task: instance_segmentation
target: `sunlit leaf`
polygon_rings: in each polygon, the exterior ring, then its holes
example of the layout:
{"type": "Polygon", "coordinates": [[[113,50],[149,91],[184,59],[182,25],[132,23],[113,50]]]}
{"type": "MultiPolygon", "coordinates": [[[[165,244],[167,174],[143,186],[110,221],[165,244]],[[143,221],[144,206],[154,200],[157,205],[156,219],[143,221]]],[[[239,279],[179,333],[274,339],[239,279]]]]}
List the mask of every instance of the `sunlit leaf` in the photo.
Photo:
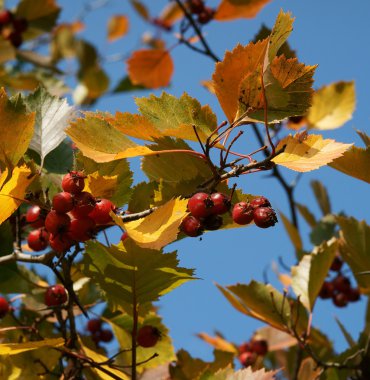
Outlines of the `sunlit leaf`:
{"type": "Polygon", "coordinates": [[[307,117],[307,120],[310,128],[321,130],[325,130],[334,129],[340,127],[349,120],[350,120],[355,109],[355,104],[356,100],[355,95],[355,86],[354,82],[346,82],[340,81],[321,88],[315,92],[312,98],[312,106],[309,110],[307,117]]]}
{"type": "Polygon", "coordinates": [[[4,343],[0,344],[0,355],[16,355],[20,353],[37,349],[45,347],[60,347],[64,345],[64,338],[56,338],[54,339],[47,339],[39,341],[35,341],[23,343],[4,343]]]}
{"type": "Polygon", "coordinates": [[[163,24],[167,26],[171,26],[185,16],[180,6],[175,2],[172,2],[165,6],[159,17],[159,19],[163,24]]]}
{"type": "Polygon", "coordinates": [[[301,363],[298,374],[298,379],[303,380],[315,380],[319,378],[323,370],[322,369],[312,358],[309,357],[304,359],[301,363]]]}
{"type": "Polygon", "coordinates": [[[276,379],[275,375],[280,371],[267,371],[263,368],[256,371],[253,371],[250,366],[249,368],[242,369],[238,371],[233,374],[226,377],[226,380],[272,380],[276,379]]]}
{"type": "Polygon", "coordinates": [[[370,184],[370,171],[368,166],[370,161],[370,146],[365,149],[354,146],[347,151],[343,155],[343,156],[336,159],[329,166],[339,171],[348,175],[366,182],[370,184]]]}
{"type": "Polygon", "coordinates": [[[34,131],[35,114],[28,112],[23,100],[20,95],[10,98],[8,98],[4,90],[0,88],[0,130],[1,134],[0,145],[0,164],[2,163],[6,165],[16,165],[26,151],[32,138],[34,131]]]}
{"type": "Polygon", "coordinates": [[[228,352],[237,353],[237,349],[234,344],[233,344],[229,342],[219,335],[217,333],[215,336],[211,336],[205,333],[198,333],[197,336],[204,341],[209,344],[212,345],[215,349],[228,352]]]}
{"type": "Polygon", "coordinates": [[[285,146],[284,152],[273,158],[272,161],[278,164],[286,167],[292,170],[302,172],[307,172],[316,169],[329,163],[335,159],[343,155],[346,150],[350,148],[352,144],[347,144],[339,143],[331,139],[325,139],[320,135],[308,135],[303,141],[299,135],[292,136],[290,135],[280,141],[277,147],[277,151],[285,146]]]}
{"type": "Polygon", "coordinates": [[[286,349],[287,348],[297,345],[297,340],[290,335],[280,330],[274,328],[270,326],[264,326],[256,331],[252,339],[261,340],[265,340],[267,343],[269,352],[286,349]]]}
{"type": "Polygon", "coordinates": [[[292,267],[292,288],[302,304],[310,311],[312,311],[317,297],[328,273],[335,256],[338,246],[338,245],[335,239],[315,248],[312,253],[308,255],[304,255],[300,262],[297,266],[292,267]]]}
{"type": "Polygon", "coordinates": [[[171,80],[174,68],[173,62],[171,56],[167,50],[155,49],[144,50],[136,50],[127,61],[127,72],[133,84],[139,84],[152,89],[169,86],[171,80]]]}
{"type": "Polygon", "coordinates": [[[258,13],[270,0],[222,0],[222,1],[216,11],[215,19],[219,21],[227,21],[239,18],[254,18],[258,13]]]}
{"type": "Polygon", "coordinates": [[[114,15],[109,19],[108,24],[108,34],[107,38],[109,42],[111,42],[120,38],[121,38],[126,35],[129,29],[129,21],[126,15],[114,15]]]}
{"type": "Polygon", "coordinates": [[[27,188],[31,183],[35,177],[31,173],[31,169],[24,165],[19,167],[15,167],[9,180],[6,183],[5,181],[8,176],[8,169],[1,173],[0,178],[0,224],[4,222],[23,202],[25,192],[27,188]]]}
{"type": "Polygon", "coordinates": [[[176,240],[179,231],[179,227],[183,218],[187,215],[187,200],[177,198],[170,201],[159,207],[151,214],[141,219],[125,223],[118,217],[114,217],[114,221],[126,231],[129,237],[135,241],[139,246],[152,249],[160,249],[166,245],[176,240]]]}

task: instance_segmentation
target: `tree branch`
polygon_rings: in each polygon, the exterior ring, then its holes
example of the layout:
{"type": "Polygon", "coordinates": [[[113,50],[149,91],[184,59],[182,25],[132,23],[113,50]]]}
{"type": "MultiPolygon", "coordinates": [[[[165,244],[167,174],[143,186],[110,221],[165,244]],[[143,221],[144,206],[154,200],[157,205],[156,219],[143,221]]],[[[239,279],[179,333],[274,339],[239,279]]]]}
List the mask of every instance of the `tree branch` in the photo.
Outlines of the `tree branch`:
{"type": "Polygon", "coordinates": [[[40,255],[35,255],[25,254],[20,251],[16,249],[15,248],[14,252],[8,255],[0,257],[0,265],[5,264],[12,262],[20,262],[35,263],[39,263],[47,265],[51,262],[56,255],[56,253],[54,252],[50,252],[40,255]]]}

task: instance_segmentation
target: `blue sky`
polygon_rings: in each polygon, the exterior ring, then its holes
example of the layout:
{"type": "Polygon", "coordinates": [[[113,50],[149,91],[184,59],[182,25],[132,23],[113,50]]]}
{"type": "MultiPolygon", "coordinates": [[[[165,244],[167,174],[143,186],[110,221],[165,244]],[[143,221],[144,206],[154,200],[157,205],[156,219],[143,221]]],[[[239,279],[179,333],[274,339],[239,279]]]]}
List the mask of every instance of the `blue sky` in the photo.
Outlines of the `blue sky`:
{"type": "MultiPolygon", "coordinates": [[[[262,273],[267,267],[269,280],[276,286],[280,287],[272,270],[270,264],[281,256],[289,266],[295,263],[294,252],[283,226],[281,222],[273,228],[265,230],[252,227],[206,234],[201,241],[189,238],[170,246],[178,249],[182,266],[196,268],[196,275],[202,279],[188,283],[166,296],[159,302],[160,312],[171,332],[176,349],[185,348],[194,355],[207,359],[211,357],[211,348],[194,336],[197,332],[220,331],[229,339],[238,343],[249,339],[253,331],[262,324],[240,314],[229,305],[214,285],[214,281],[223,285],[240,282],[247,283],[252,279],[263,280],[262,273]]],[[[223,23],[213,22],[204,28],[207,39],[215,52],[222,57],[226,50],[231,50],[238,43],[247,44],[258,31],[262,23],[272,26],[280,9],[291,11],[296,18],[293,32],[289,40],[291,47],[296,50],[300,61],[310,65],[319,64],[315,76],[315,88],[340,80],[356,80],[357,107],[353,119],[340,129],[323,133],[325,137],[333,138],[338,141],[363,146],[354,129],[369,131],[369,70],[370,50],[368,40],[370,29],[368,18],[370,14],[370,3],[366,1],[350,3],[340,0],[313,1],[277,0],[267,5],[255,19],[223,23]]],[[[102,47],[104,56],[117,53],[125,54],[138,47],[141,33],[145,30],[155,30],[142,22],[132,11],[127,1],[112,0],[103,8],[88,15],[86,19],[87,27],[82,36],[102,47]],[[106,20],[110,14],[127,14],[130,18],[131,29],[127,37],[109,45],[105,41],[106,20]]],[[[325,168],[301,176],[297,190],[297,201],[306,205],[318,216],[319,210],[309,186],[311,179],[321,180],[329,191],[333,212],[342,211],[359,219],[369,219],[368,184],[348,177],[329,168],[325,168]]],[[[199,55],[181,45],[172,51],[175,64],[175,72],[171,86],[166,91],[177,96],[185,92],[196,98],[203,104],[209,104],[216,113],[220,122],[225,118],[216,98],[200,86],[200,81],[210,78],[214,69],[214,63],[207,57],[199,55]]],[[[356,339],[363,324],[365,308],[364,301],[343,309],[334,309],[329,301],[319,301],[314,316],[313,323],[324,330],[335,341],[337,349],[345,349],[345,343],[334,321],[334,316],[338,316],[356,339]]],[[[238,179],[238,184],[245,192],[264,195],[270,199],[273,207],[289,215],[286,197],[276,180],[262,173],[238,179]]],[[[150,92],[141,92],[136,94],[118,95],[103,98],[93,107],[102,111],[136,111],[133,96],[147,96],[150,92]]],[[[75,18],[84,3],[78,0],[73,2],[73,8],[70,1],[59,1],[65,8],[60,19],[70,21],[75,18]]],[[[105,66],[116,82],[125,75],[125,63],[120,61],[105,66]]],[[[300,219],[300,225],[306,248],[310,248],[307,225],[300,219]]],[[[168,1],[144,1],[155,12],[163,7],[168,1]]],[[[135,171],[135,179],[141,179],[138,162],[133,160],[132,167],[135,171]]],[[[282,173],[292,181],[296,174],[282,168],[282,173]]],[[[251,134],[247,135],[244,144],[257,145],[251,134]]],[[[169,44],[173,44],[174,38],[168,38],[169,44]]],[[[114,235],[112,241],[118,240],[118,235],[114,235]]],[[[209,5],[217,4],[209,0],[209,5]]],[[[160,94],[162,90],[154,92],[160,94]]]]}

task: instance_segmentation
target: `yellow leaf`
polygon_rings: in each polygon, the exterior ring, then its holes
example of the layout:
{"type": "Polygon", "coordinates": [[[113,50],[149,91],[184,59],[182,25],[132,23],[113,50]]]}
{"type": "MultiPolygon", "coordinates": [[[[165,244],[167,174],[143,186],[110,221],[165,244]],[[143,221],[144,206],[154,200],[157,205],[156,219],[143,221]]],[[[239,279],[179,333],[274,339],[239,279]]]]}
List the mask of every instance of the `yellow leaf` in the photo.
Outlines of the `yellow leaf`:
{"type": "Polygon", "coordinates": [[[370,146],[365,149],[354,146],[351,149],[344,153],[342,157],[338,158],[333,162],[329,166],[348,175],[364,181],[370,184],[370,172],[369,168],[370,156],[370,146]]]}
{"type": "Polygon", "coordinates": [[[320,135],[310,135],[302,139],[302,133],[294,136],[290,135],[280,141],[276,149],[278,150],[286,146],[284,152],[272,159],[275,163],[296,171],[303,172],[307,172],[318,168],[326,164],[343,155],[343,153],[353,144],[347,144],[339,143],[331,139],[325,139],[320,135]]]}
{"type": "Polygon", "coordinates": [[[127,70],[129,78],[133,84],[139,84],[152,89],[168,86],[172,77],[174,67],[172,59],[167,50],[156,49],[148,50],[144,49],[135,51],[127,61],[127,70]]]}
{"type": "Polygon", "coordinates": [[[26,151],[32,138],[34,131],[35,113],[28,113],[24,104],[20,96],[10,99],[7,96],[4,89],[0,89],[0,131],[1,135],[0,142],[0,161],[7,165],[11,164],[15,166],[26,151]]]}
{"type": "Polygon", "coordinates": [[[155,249],[160,249],[166,245],[176,240],[179,231],[179,227],[183,218],[187,215],[187,206],[188,200],[176,198],[171,200],[158,208],[153,213],[146,217],[135,221],[124,223],[122,221],[119,217],[112,215],[116,224],[122,227],[127,232],[128,236],[134,240],[140,247],[155,249]]]}
{"type": "Polygon", "coordinates": [[[8,171],[7,169],[1,174],[0,179],[0,224],[4,222],[21,204],[23,201],[24,195],[27,188],[35,177],[31,175],[31,169],[30,169],[24,165],[23,166],[14,168],[12,175],[8,181],[9,182],[4,182],[8,176],[8,171]]]}
{"type": "Polygon", "coordinates": [[[315,92],[312,99],[312,105],[308,112],[307,119],[310,128],[321,130],[325,130],[334,129],[340,127],[349,120],[350,120],[355,109],[355,104],[356,100],[355,95],[355,87],[354,82],[346,82],[340,81],[323,87],[315,92]]]}
{"type": "Polygon", "coordinates": [[[221,336],[217,335],[213,337],[205,333],[200,333],[196,335],[201,339],[214,347],[215,349],[223,351],[231,352],[236,354],[237,350],[235,346],[231,343],[222,338],[221,336]]]}
{"type": "Polygon", "coordinates": [[[111,176],[101,175],[100,175],[98,171],[88,175],[85,181],[84,191],[90,192],[94,197],[101,198],[105,198],[110,199],[113,195],[117,187],[118,175],[111,176]]]}
{"type": "Polygon", "coordinates": [[[171,26],[185,16],[181,8],[176,2],[170,2],[163,10],[160,16],[159,15],[159,20],[165,25],[170,27],[171,26]]]}
{"type": "Polygon", "coordinates": [[[251,18],[255,17],[258,13],[270,0],[249,0],[239,1],[238,4],[229,0],[222,0],[215,14],[214,18],[219,21],[227,21],[232,20],[238,18],[251,18]]]}
{"type": "Polygon", "coordinates": [[[206,89],[212,94],[215,95],[214,83],[210,80],[205,80],[201,81],[202,86],[206,89]]]}
{"type": "Polygon", "coordinates": [[[0,355],[16,355],[20,353],[37,349],[45,347],[59,347],[64,345],[64,338],[54,338],[52,339],[47,339],[39,341],[28,342],[24,343],[10,343],[0,344],[0,355]]]}
{"type": "Polygon", "coordinates": [[[289,236],[291,241],[293,244],[296,250],[302,250],[303,246],[301,238],[298,230],[290,220],[280,211],[279,213],[282,220],[285,228],[289,236]]]}
{"type": "Polygon", "coordinates": [[[123,15],[113,15],[110,19],[108,23],[108,34],[107,38],[109,42],[111,42],[120,38],[121,38],[126,35],[129,29],[129,21],[127,17],[123,15]]]}

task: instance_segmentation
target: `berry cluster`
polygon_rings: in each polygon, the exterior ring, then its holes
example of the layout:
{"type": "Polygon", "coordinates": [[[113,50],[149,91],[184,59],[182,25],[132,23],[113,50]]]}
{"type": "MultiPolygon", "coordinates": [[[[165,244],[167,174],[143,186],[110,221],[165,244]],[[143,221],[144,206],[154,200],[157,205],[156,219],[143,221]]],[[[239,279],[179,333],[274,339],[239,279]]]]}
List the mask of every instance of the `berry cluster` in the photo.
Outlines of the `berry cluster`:
{"type": "Polygon", "coordinates": [[[26,31],[28,27],[28,23],[26,19],[22,18],[16,18],[12,12],[8,10],[2,10],[0,13],[0,30],[2,37],[10,42],[16,48],[20,47],[23,42],[22,34],[26,31]]]}
{"type": "Polygon", "coordinates": [[[136,340],[138,345],[142,347],[147,348],[154,347],[157,343],[158,341],[161,337],[161,333],[156,327],[149,325],[143,325],[138,331],[136,340]]]}
{"type": "Polygon", "coordinates": [[[323,299],[332,299],[333,303],[338,307],[344,307],[350,302],[357,302],[360,298],[360,292],[358,287],[352,287],[351,284],[350,279],[341,273],[342,268],[343,264],[343,260],[338,256],[336,256],[331,266],[330,270],[337,275],[330,280],[324,282],[320,291],[319,297],[323,299]]]}
{"type": "Polygon", "coordinates": [[[8,302],[4,297],[0,297],[0,318],[4,318],[9,311],[11,307],[10,306],[8,302]]]}
{"type": "Polygon", "coordinates": [[[203,0],[188,0],[187,3],[188,8],[192,14],[197,16],[197,21],[201,24],[206,24],[213,19],[215,13],[214,9],[211,8],[205,5],[203,0]]]}
{"type": "Polygon", "coordinates": [[[250,342],[246,342],[239,346],[238,351],[239,355],[238,358],[242,366],[246,367],[251,366],[256,362],[258,356],[262,356],[262,357],[266,355],[268,351],[268,345],[266,341],[262,340],[252,339],[250,342]]]}
{"type": "Polygon", "coordinates": [[[72,171],[63,177],[61,186],[64,191],[57,194],[53,197],[52,204],[52,208],[47,214],[37,206],[33,206],[27,211],[26,220],[35,230],[31,231],[28,236],[27,241],[30,248],[35,251],[40,251],[46,248],[50,243],[50,247],[57,252],[63,252],[68,251],[71,246],[77,242],[84,242],[94,237],[96,230],[96,225],[106,225],[113,221],[108,213],[116,210],[116,206],[112,202],[107,199],[96,199],[89,192],[83,191],[85,184],[85,176],[82,172],[76,171],[72,171]]]}
{"type": "Polygon", "coordinates": [[[87,326],[87,330],[91,333],[92,337],[92,339],[95,343],[97,345],[102,342],[106,343],[110,342],[113,338],[113,334],[111,330],[101,328],[103,323],[102,320],[98,319],[92,319],[88,321],[87,326]]]}
{"type": "MultiPolygon", "coordinates": [[[[231,199],[227,196],[221,193],[215,193],[209,194],[202,192],[198,192],[189,199],[187,207],[191,214],[182,221],[181,230],[187,235],[193,237],[200,236],[204,230],[217,230],[222,226],[223,222],[221,215],[229,211],[231,207],[231,199]]],[[[275,225],[277,220],[275,211],[271,207],[270,202],[264,197],[254,198],[251,202],[240,202],[234,205],[232,212],[232,217],[234,222],[241,225],[245,225],[254,221],[257,226],[261,228],[267,228],[275,225]]]]}

